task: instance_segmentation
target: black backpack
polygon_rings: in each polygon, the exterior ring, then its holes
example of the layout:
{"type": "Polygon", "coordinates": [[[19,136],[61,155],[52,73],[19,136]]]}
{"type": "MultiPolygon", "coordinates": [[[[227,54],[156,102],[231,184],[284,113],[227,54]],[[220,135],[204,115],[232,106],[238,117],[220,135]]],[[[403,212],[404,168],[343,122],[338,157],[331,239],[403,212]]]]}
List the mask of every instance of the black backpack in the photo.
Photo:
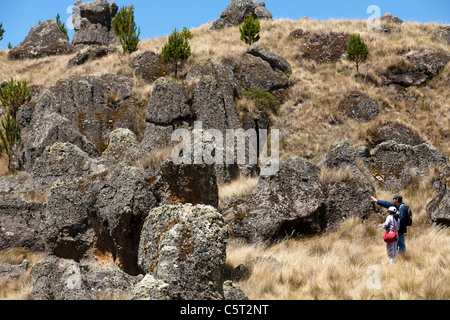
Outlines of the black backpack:
{"type": "Polygon", "coordinates": [[[407,226],[412,226],[413,222],[412,212],[410,208],[404,204],[402,204],[399,209],[400,212],[402,206],[405,206],[407,209],[407,218],[406,216],[405,220],[407,226]]]}

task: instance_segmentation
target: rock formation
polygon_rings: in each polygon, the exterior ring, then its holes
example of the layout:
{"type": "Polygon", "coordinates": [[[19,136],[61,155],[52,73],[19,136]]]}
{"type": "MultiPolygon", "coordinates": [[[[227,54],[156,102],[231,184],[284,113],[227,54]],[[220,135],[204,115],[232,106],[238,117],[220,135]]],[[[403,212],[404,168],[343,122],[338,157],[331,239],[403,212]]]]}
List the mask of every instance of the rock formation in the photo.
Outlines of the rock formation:
{"type": "Polygon", "coordinates": [[[72,42],[73,46],[82,45],[101,45],[118,44],[119,42],[118,38],[112,29],[112,22],[119,9],[117,5],[113,1],[109,3],[105,0],[97,0],[84,3],[80,0],[78,0],[72,8],[74,12],[73,17],[73,23],[75,30],[72,42]]]}
{"type": "Polygon", "coordinates": [[[379,115],[380,111],[378,105],[371,98],[364,94],[360,92],[352,92],[339,104],[339,109],[341,113],[351,118],[364,122],[368,122],[372,120],[379,115]]]}
{"type": "Polygon", "coordinates": [[[426,206],[426,210],[430,217],[432,221],[441,224],[449,226],[450,224],[450,166],[447,165],[442,171],[439,176],[437,182],[437,194],[435,198],[426,206]]]}
{"type": "Polygon", "coordinates": [[[263,19],[272,20],[272,15],[266,7],[264,2],[260,1],[244,0],[231,0],[231,2],[224,12],[221,13],[219,20],[214,21],[213,25],[210,30],[216,30],[236,25],[242,24],[247,17],[251,14],[258,19],[263,19]]]}
{"type": "Polygon", "coordinates": [[[74,53],[75,49],[69,42],[58,26],[55,20],[47,20],[32,28],[30,32],[24,41],[9,51],[8,56],[11,59],[29,59],[40,58],[53,55],[61,55],[74,53]]]}

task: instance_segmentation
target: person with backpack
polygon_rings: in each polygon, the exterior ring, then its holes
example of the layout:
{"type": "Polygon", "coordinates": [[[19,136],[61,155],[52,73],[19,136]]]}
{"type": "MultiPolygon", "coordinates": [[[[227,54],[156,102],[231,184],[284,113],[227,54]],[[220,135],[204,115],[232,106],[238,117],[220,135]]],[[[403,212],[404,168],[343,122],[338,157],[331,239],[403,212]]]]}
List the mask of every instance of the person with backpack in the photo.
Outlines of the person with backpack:
{"type": "Polygon", "coordinates": [[[403,197],[399,194],[395,194],[393,197],[393,202],[384,201],[382,200],[378,200],[374,197],[371,197],[372,201],[378,204],[378,205],[386,208],[395,207],[399,216],[400,224],[400,228],[398,232],[399,239],[398,240],[398,245],[399,253],[401,254],[406,252],[406,248],[405,235],[407,232],[407,227],[412,225],[412,214],[410,209],[403,202],[403,197]]]}
{"type": "Polygon", "coordinates": [[[389,214],[385,222],[382,226],[386,231],[386,236],[385,234],[384,240],[386,243],[387,253],[389,260],[390,264],[394,264],[394,260],[398,254],[398,232],[400,228],[400,220],[397,211],[396,207],[393,206],[388,209],[389,214]]]}

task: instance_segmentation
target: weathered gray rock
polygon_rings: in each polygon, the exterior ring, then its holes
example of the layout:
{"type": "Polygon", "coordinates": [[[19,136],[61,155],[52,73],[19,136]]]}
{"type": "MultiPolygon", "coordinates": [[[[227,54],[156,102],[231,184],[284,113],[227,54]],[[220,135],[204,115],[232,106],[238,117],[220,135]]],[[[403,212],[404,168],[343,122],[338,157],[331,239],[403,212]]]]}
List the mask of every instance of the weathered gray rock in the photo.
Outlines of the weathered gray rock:
{"type": "Polygon", "coordinates": [[[157,54],[152,51],[146,51],[136,57],[133,61],[130,66],[134,71],[135,75],[143,79],[148,83],[152,83],[159,78],[164,77],[174,72],[173,64],[166,63],[162,61],[160,54],[157,54]]]}
{"type": "Polygon", "coordinates": [[[176,83],[171,83],[165,78],[159,78],[154,84],[152,95],[149,101],[146,116],[147,121],[155,124],[164,125],[172,124],[173,121],[178,120],[183,120],[184,118],[193,117],[189,106],[186,102],[186,93],[183,87],[176,83]]]}
{"type": "Polygon", "coordinates": [[[122,125],[121,120],[131,116],[130,108],[127,104],[131,94],[133,84],[131,80],[125,77],[110,75],[105,75],[100,77],[74,77],[61,79],[53,86],[46,90],[41,94],[34,110],[31,122],[23,134],[25,158],[25,167],[30,172],[35,160],[42,154],[46,147],[51,146],[57,142],[68,142],[78,147],[92,157],[98,157],[107,147],[110,134],[118,125],[122,125]]]}
{"type": "Polygon", "coordinates": [[[218,207],[218,191],[216,171],[214,165],[204,164],[175,164],[171,161],[165,161],[161,167],[161,173],[164,180],[168,185],[168,193],[172,204],[184,204],[186,203],[210,205],[214,207],[218,207]]]}
{"type": "Polygon", "coordinates": [[[117,300],[129,297],[134,287],[142,278],[142,276],[138,277],[131,276],[115,267],[102,267],[98,264],[88,262],[78,263],[72,260],[62,259],[50,256],[33,266],[32,271],[33,288],[32,297],[33,300],[89,300],[112,299],[117,300]]]}
{"type": "Polygon", "coordinates": [[[169,285],[162,280],[159,280],[150,274],[146,274],[143,280],[138,283],[133,290],[131,300],[155,300],[159,301],[166,300],[172,300],[169,290],[169,285]]]}
{"type": "Polygon", "coordinates": [[[280,164],[280,169],[276,175],[266,177],[262,176],[250,196],[227,210],[223,214],[235,237],[246,239],[250,243],[265,241],[272,241],[292,235],[300,235],[315,234],[324,230],[327,226],[326,195],[320,181],[320,168],[306,160],[302,158],[290,158],[280,164]]]}
{"type": "Polygon", "coordinates": [[[382,73],[380,75],[385,85],[397,84],[405,87],[412,86],[419,86],[424,84],[436,76],[437,76],[450,60],[450,53],[433,50],[424,50],[422,51],[416,51],[410,52],[402,56],[405,62],[404,65],[407,66],[402,68],[392,67],[388,68],[382,73]]]}
{"type": "Polygon", "coordinates": [[[364,164],[366,176],[370,177],[378,186],[387,190],[397,191],[406,189],[413,178],[421,179],[425,177],[430,169],[439,166],[445,166],[448,160],[443,153],[433,146],[424,143],[419,145],[413,146],[398,143],[391,140],[380,144],[370,151],[370,155],[362,158],[364,164]]]}
{"type": "Polygon", "coordinates": [[[302,48],[302,59],[312,60],[320,64],[323,63],[330,63],[338,61],[342,59],[346,56],[348,43],[350,39],[350,36],[345,34],[340,34],[330,33],[332,34],[321,36],[317,36],[313,37],[306,42],[302,48]]]}
{"type": "Polygon", "coordinates": [[[43,227],[42,222],[45,215],[45,204],[40,203],[30,202],[21,198],[12,196],[9,196],[0,200],[0,250],[4,250],[21,247],[34,252],[42,252],[45,248],[43,233],[43,227]]]}
{"type": "Polygon", "coordinates": [[[119,128],[111,132],[108,146],[100,158],[99,157],[97,163],[106,165],[106,166],[118,164],[120,163],[126,165],[133,165],[141,158],[145,155],[145,151],[141,148],[138,142],[135,134],[128,129],[123,128],[119,128]]]}
{"type": "Polygon", "coordinates": [[[228,232],[222,216],[212,207],[208,206],[187,204],[176,206],[164,206],[153,209],[146,219],[142,231],[139,247],[139,265],[148,274],[153,275],[155,279],[161,280],[168,284],[169,295],[172,299],[191,300],[222,300],[224,296],[221,278],[221,271],[225,265],[226,255],[226,245],[228,237],[228,232]]]}
{"type": "Polygon", "coordinates": [[[30,265],[30,264],[28,260],[24,260],[21,265],[13,265],[8,263],[0,264],[0,279],[4,280],[5,279],[10,280],[18,278],[23,272],[29,269],[30,265]]]}
{"type": "Polygon", "coordinates": [[[438,31],[436,35],[441,38],[449,45],[450,45],[450,26],[447,26],[442,29],[438,31]]]}
{"type": "Polygon", "coordinates": [[[369,97],[363,93],[354,91],[352,92],[340,103],[339,108],[342,114],[346,115],[348,117],[364,122],[368,122],[372,120],[378,116],[380,112],[379,108],[376,102],[369,97]]]}
{"type": "Polygon", "coordinates": [[[82,1],[78,0],[72,8],[74,12],[72,19],[75,30],[72,42],[73,45],[101,45],[118,44],[119,42],[118,38],[112,29],[112,22],[119,9],[115,2],[108,3],[106,0],[99,0],[83,3],[82,1]]]}
{"type": "Polygon", "coordinates": [[[219,20],[214,21],[212,28],[209,30],[216,30],[235,25],[243,24],[245,18],[247,18],[251,13],[255,18],[260,19],[272,20],[272,15],[267,9],[264,2],[261,2],[249,0],[232,0],[231,2],[224,12],[221,13],[219,20]]]}
{"type": "Polygon", "coordinates": [[[259,57],[247,53],[238,71],[238,77],[246,90],[250,90],[254,88],[271,92],[280,89],[289,88],[289,77],[284,73],[278,70],[274,70],[269,62],[266,61],[259,57]]]}
{"type": "Polygon", "coordinates": [[[147,123],[147,127],[145,131],[144,136],[141,142],[140,147],[145,151],[149,153],[158,150],[162,149],[171,145],[172,143],[171,139],[174,129],[173,125],[158,125],[151,123],[147,123]]]}
{"type": "Polygon", "coordinates": [[[363,219],[368,218],[374,211],[372,204],[368,199],[375,194],[375,189],[371,182],[358,167],[356,155],[351,148],[348,141],[346,140],[333,145],[335,146],[319,164],[323,170],[333,170],[340,169],[349,171],[349,177],[338,179],[331,179],[331,181],[324,181],[326,190],[327,197],[326,201],[327,207],[327,229],[330,230],[339,226],[342,222],[351,217],[357,217],[363,219]]]}
{"type": "Polygon", "coordinates": [[[415,130],[400,123],[388,121],[383,123],[379,126],[374,128],[367,133],[367,146],[371,148],[375,147],[377,145],[387,141],[392,140],[400,144],[405,144],[414,146],[425,143],[423,139],[415,130]]]}
{"type": "Polygon", "coordinates": [[[437,194],[435,198],[427,205],[426,210],[430,217],[432,221],[439,224],[450,225],[450,166],[447,165],[442,171],[437,182],[437,194]]]}
{"type": "Polygon", "coordinates": [[[223,286],[224,298],[225,300],[236,301],[242,301],[249,300],[249,299],[239,286],[228,280],[224,282],[223,286]]]}
{"type": "Polygon", "coordinates": [[[105,47],[93,47],[82,53],[79,53],[73,58],[68,62],[68,68],[70,68],[81,65],[89,61],[97,60],[108,55],[109,53],[113,52],[113,50],[105,47]]]}
{"type": "Polygon", "coordinates": [[[292,70],[290,63],[286,60],[280,56],[269,51],[257,44],[252,44],[247,51],[247,53],[260,58],[269,63],[274,70],[279,70],[282,72],[290,74],[292,70]]]}
{"type": "Polygon", "coordinates": [[[123,270],[130,274],[138,274],[137,261],[137,248],[143,220],[151,209],[157,206],[160,202],[156,177],[150,177],[140,168],[118,165],[100,173],[80,178],[68,183],[58,183],[51,190],[48,201],[45,223],[45,231],[46,247],[50,253],[62,258],[73,259],[77,261],[83,258],[98,255],[107,256],[123,270]]]}
{"type": "Polygon", "coordinates": [[[70,44],[68,40],[59,28],[55,20],[47,20],[32,28],[30,32],[24,41],[9,51],[8,56],[11,59],[31,59],[44,57],[53,55],[72,54],[76,49],[70,44]]]}
{"type": "Polygon", "coordinates": [[[197,121],[203,121],[203,128],[209,128],[221,130],[240,128],[240,123],[236,108],[234,101],[236,88],[236,83],[233,70],[225,64],[215,59],[212,59],[202,62],[190,70],[186,76],[187,80],[198,80],[193,96],[194,101],[192,107],[197,121]]]}

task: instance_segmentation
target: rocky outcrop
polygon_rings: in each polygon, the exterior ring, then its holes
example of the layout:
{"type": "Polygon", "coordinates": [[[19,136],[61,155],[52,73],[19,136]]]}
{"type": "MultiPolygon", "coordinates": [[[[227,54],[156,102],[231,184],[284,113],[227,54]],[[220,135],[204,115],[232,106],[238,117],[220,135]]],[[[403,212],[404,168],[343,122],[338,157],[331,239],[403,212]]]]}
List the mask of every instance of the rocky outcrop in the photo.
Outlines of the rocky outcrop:
{"type": "Polygon", "coordinates": [[[364,163],[365,172],[368,177],[381,188],[394,191],[403,190],[407,188],[411,180],[416,178],[421,179],[425,177],[430,169],[440,166],[445,166],[448,160],[446,156],[439,150],[433,146],[424,143],[415,146],[400,144],[392,140],[377,145],[374,149],[359,153],[359,157],[364,163]]]}
{"type": "Polygon", "coordinates": [[[0,250],[5,250],[13,248],[25,248],[30,251],[39,252],[44,251],[45,243],[43,235],[43,228],[42,221],[45,215],[45,204],[28,201],[18,197],[9,196],[0,200],[0,250]]]}
{"type": "Polygon", "coordinates": [[[419,145],[425,143],[422,137],[413,129],[403,124],[391,121],[387,121],[382,123],[378,126],[372,128],[366,133],[367,137],[367,147],[373,148],[382,143],[387,141],[392,140],[400,144],[404,144],[414,146],[419,145]]]}
{"type": "Polygon", "coordinates": [[[264,2],[260,1],[244,0],[231,0],[231,2],[224,12],[221,13],[219,20],[214,21],[213,25],[210,30],[218,30],[223,28],[241,24],[243,23],[245,18],[247,18],[251,13],[255,18],[260,19],[272,20],[272,15],[266,7],[264,2]]]}
{"type": "Polygon", "coordinates": [[[258,183],[249,197],[237,203],[223,213],[226,221],[230,226],[233,236],[244,239],[251,243],[263,241],[271,241],[293,235],[304,235],[320,233],[327,227],[326,195],[320,181],[320,168],[312,163],[302,158],[290,158],[280,164],[280,169],[276,175],[268,177],[261,177],[258,183]]]}
{"type": "Polygon", "coordinates": [[[314,37],[310,39],[303,45],[301,49],[302,53],[301,55],[302,59],[312,60],[320,64],[323,63],[329,63],[338,61],[346,57],[347,49],[348,44],[351,36],[344,34],[338,34],[332,33],[328,35],[319,35],[314,37]]]}
{"type": "Polygon", "coordinates": [[[447,165],[442,171],[439,176],[437,182],[437,194],[435,198],[426,206],[426,210],[430,217],[432,221],[439,224],[450,225],[450,166],[447,165]]]}
{"type": "Polygon", "coordinates": [[[255,88],[271,92],[281,89],[286,89],[290,86],[289,78],[291,71],[291,66],[285,59],[264,49],[258,45],[252,45],[247,51],[242,62],[237,72],[237,77],[243,85],[241,86],[247,90],[255,88]]]}
{"type": "Polygon", "coordinates": [[[76,49],[71,45],[66,37],[59,28],[55,20],[47,20],[33,27],[24,41],[9,51],[8,56],[11,59],[29,59],[40,58],[53,55],[72,54],[76,49]]]}
{"type": "Polygon", "coordinates": [[[143,79],[148,83],[152,83],[159,78],[167,76],[174,71],[173,65],[168,63],[163,62],[160,54],[157,54],[152,51],[146,51],[136,57],[133,61],[130,66],[134,71],[135,75],[143,79]]]}
{"type": "Polygon", "coordinates": [[[380,112],[379,108],[376,102],[374,101],[368,96],[360,92],[353,91],[339,104],[339,109],[341,113],[350,118],[363,122],[368,122],[372,120],[378,116],[380,112]]]}
{"type": "Polygon", "coordinates": [[[439,51],[426,50],[422,51],[413,51],[401,56],[402,62],[394,65],[388,66],[386,70],[380,75],[385,85],[397,84],[405,87],[412,86],[419,86],[424,84],[436,76],[437,76],[450,60],[450,53],[439,51]]]}
{"type": "Polygon", "coordinates": [[[102,47],[95,47],[87,50],[87,51],[78,53],[77,55],[68,62],[68,68],[71,68],[77,66],[83,65],[85,63],[89,61],[97,60],[106,56],[110,53],[114,51],[113,50],[108,48],[102,47]]]}
{"type": "Polygon", "coordinates": [[[78,0],[71,9],[74,11],[73,18],[73,23],[75,30],[72,43],[74,45],[103,45],[118,44],[119,42],[118,38],[112,28],[112,22],[119,9],[115,2],[108,3],[106,0],[99,0],[83,3],[82,1],[78,0]]]}
{"type": "Polygon", "coordinates": [[[45,225],[45,231],[46,247],[49,252],[59,257],[79,261],[84,258],[98,256],[106,258],[120,266],[122,270],[130,274],[137,274],[137,250],[142,222],[150,209],[156,207],[160,201],[158,191],[154,189],[158,183],[157,179],[149,176],[140,168],[124,166],[109,167],[103,172],[77,179],[68,183],[58,183],[51,190],[48,198],[45,225]]]}
{"type": "Polygon", "coordinates": [[[437,32],[436,35],[442,39],[448,44],[446,45],[450,45],[450,26],[447,26],[437,32]]]}
{"type": "Polygon", "coordinates": [[[335,144],[333,148],[318,165],[332,176],[327,178],[325,173],[324,181],[322,181],[326,190],[327,222],[327,230],[336,229],[342,222],[351,217],[357,217],[363,219],[367,219],[374,210],[372,204],[366,200],[375,194],[375,189],[370,180],[366,177],[358,166],[356,153],[352,150],[347,140],[335,144]],[[343,171],[343,177],[339,177],[339,170],[343,171]]]}
{"type": "Polygon", "coordinates": [[[32,279],[33,283],[32,300],[99,300],[103,299],[116,300],[125,299],[129,298],[134,287],[142,278],[142,276],[131,276],[114,266],[104,267],[92,262],[84,262],[80,263],[72,260],[63,259],[50,256],[45,258],[42,262],[36,264],[32,269],[32,279]]]}
{"type": "Polygon", "coordinates": [[[155,279],[164,281],[156,286],[166,291],[159,294],[177,300],[220,300],[224,299],[221,272],[225,264],[228,233],[223,217],[212,207],[208,206],[187,204],[176,206],[162,206],[151,211],[145,220],[141,236],[141,241],[139,245],[139,265],[145,273],[152,275],[155,279]]]}
{"type": "Polygon", "coordinates": [[[34,109],[32,119],[23,134],[25,159],[25,165],[27,172],[31,170],[36,159],[44,152],[45,148],[51,146],[57,142],[67,142],[77,146],[91,157],[97,157],[107,148],[110,133],[118,126],[123,119],[130,117],[128,112],[131,107],[126,103],[130,96],[133,84],[131,80],[125,77],[112,75],[105,75],[101,77],[74,77],[62,79],[41,94],[34,109]]]}

